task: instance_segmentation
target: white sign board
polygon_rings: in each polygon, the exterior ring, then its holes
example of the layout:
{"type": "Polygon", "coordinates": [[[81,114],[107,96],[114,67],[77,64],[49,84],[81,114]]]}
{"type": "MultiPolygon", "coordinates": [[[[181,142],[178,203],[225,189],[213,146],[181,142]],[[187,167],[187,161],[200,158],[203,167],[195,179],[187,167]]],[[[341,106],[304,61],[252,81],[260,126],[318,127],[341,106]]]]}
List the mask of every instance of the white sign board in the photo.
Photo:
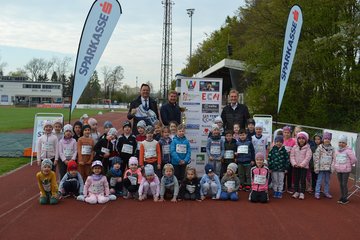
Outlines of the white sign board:
{"type": "Polygon", "coordinates": [[[266,115],[256,114],[252,116],[256,124],[261,123],[263,127],[263,135],[268,137],[268,142],[270,147],[272,139],[272,120],[273,120],[271,115],[266,115]]]}

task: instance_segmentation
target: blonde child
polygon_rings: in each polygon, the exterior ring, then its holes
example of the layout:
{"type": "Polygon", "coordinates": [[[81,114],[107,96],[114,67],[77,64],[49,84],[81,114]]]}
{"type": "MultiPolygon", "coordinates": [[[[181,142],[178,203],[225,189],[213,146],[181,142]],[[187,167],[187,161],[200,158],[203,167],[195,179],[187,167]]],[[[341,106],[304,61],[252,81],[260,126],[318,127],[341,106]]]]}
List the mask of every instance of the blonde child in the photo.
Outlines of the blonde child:
{"type": "Polygon", "coordinates": [[[240,124],[236,123],[233,125],[233,138],[237,141],[239,140],[240,136],[240,124]]]}
{"type": "Polygon", "coordinates": [[[84,125],[88,125],[89,123],[88,124],[89,116],[87,114],[83,114],[80,118],[80,122],[84,125]]]}
{"type": "Polygon", "coordinates": [[[100,134],[97,129],[98,129],[98,123],[96,119],[94,118],[89,118],[88,121],[89,126],[90,124],[91,130],[91,137],[94,141],[95,145],[97,143],[100,137],[100,134]]]}
{"type": "Polygon", "coordinates": [[[83,135],[83,136],[79,138],[77,143],[78,163],[78,168],[81,175],[83,179],[87,179],[91,172],[91,165],[94,157],[94,153],[93,148],[95,144],[94,145],[94,140],[92,139],[90,135],[91,133],[91,129],[89,125],[84,125],[82,129],[83,135]]]}
{"type": "Polygon", "coordinates": [[[351,171],[352,167],[356,162],[357,160],[352,149],[351,148],[347,146],[347,137],[344,135],[340,135],[338,139],[338,145],[339,147],[337,151],[336,149],[335,155],[335,159],[332,164],[332,169],[336,171],[338,179],[340,186],[341,196],[339,200],[338,199],[338,203],[342,204],[346,204],[349,203],[348,196],[348,189],[347,187],[349,175],[351,171]]]}
{"type": "Polygon", "coordinates": [[[46,158],[42,160],[41,165],[41,171],[40,171],[36,174],[36,178],[38,183],[38,185],[40,192],[40,197],[39,201],[41,205],[50,204],[50,205],[57,204],[58,202],[58,186],[57,184],[55,172],[54,173],[51,169],[53,164],[51,160],[46,158]]]}
{"type": "Polygon", "coordinates": [[[269,170],[265,165],[264,162],[264,156],[262,152],[258,152],[255,157],[255,161],[256,165],[251,169],[251,185],[252,183],[251,191],[249,195],[249,200],[254,203],[258,202],[262,203],[266,203],[269,201],[268,190],[268,184],[270,175],[269,170]]]}
{"type": "Polygon", "coordinates": [[[77,170],[78,167],[76,161],[72,160],[68,162],[67,167],[67,172],[61,180],[59,186],[59,193],[64,197],[71,195],[75,197],[81,196],[83,195],[84,183],[82,178],[80,174],[77,170]]]}
{"type": "Polygon", "coordinates": [[[331,171],[331,165],[335,158],[335,149],[331,145],[332,134],[328,132],[324,132],[323,137],[323,144],[320,144],[313,155],[314,166],[314,170],[316,174],[318,174],[316,183],[315,192],[315,198],[320,200],[320,189],[324,179],[324,196],[331,199],[332,197],[329,191],[329,187],[331,171]]]}
{"type": "Polygon", "coordinates": [[[141,201],[147,199],[148,196],[152,196],[155,203],[159,200],[160,188],[160,182],[158,177],[155,173],[154,170],[153,165],[149,164],[146,164],[144,168],[144,174],[145,176],[143,177],[138,190],[139,194],[139,200],[141,201]]]}
{"type": "Polygon", "coordinates": [[[187,166],[184,180],[181,183],[179,193],[179,200],[194,200],[201,201],[200,190],[200,181],[198,177],[197,176],[195,167],[187,166]]]}
{"type": "Polygon", "coordinates": [[[200,181],[200,191],[201,199],[203,200],[207,197],[205,196],[209,196],[213,199],[220,199],[221,189],[221,184],[218,176],[214,171],[214,166],[210,164],[206,164],[205,167],[205,173],[202,177],[200,181]]]}
{"type": "Polygon", "coordinates": [[[146,138],[145,140],[141,142],[140,147],[139,160],[140,166],[143,170],[145,164],[150,164],[152,165],[154,169],[160,170],[161,168],[161,154],[160,145],[157,141],[153,139],[154,129],[152,126],[147,126],[146,129],[146,138]]]}
{"type": "Polygon", "coordinates": [[[290,161],[294,169],[294,189],[295,193],[291,196],[294,198],[298,198],[302,201],[305,197],[306,179],[307,170],[309,167],[309,163],[312,156],[312,152],[309,143],[308,145],[309,135],[305,132],[299,132],[297,135],[297,145],[291,150],[290,157],[290,161]]]}
{"type": "Polygon", "coordinates": [[[154,127],[154,136],[153,138],[157,141],[159,141],[162,135],[161,133],[162,131],[163,126],[161,122],[157,120],[156,122],[155,120],[154,127]]]}
{"type": "Polygon", "coordinates": [[[179,124],[175,121],[171,121],[169,122],[170,134],[170,138],[172,139],[176,136],[177,132],[177,128],[179,124]]]}
{"type": "Polygon", "coordinates": [[[142,177],[141,168],[138,168],[138,159],[135,157],[131,157],[129,160],[129,168],[124,174],[124,178],[123,183],[124,187],[127,191],[127,194],[124,195],[124,198],[127,199],[132,197],[136,198],[135,194],[138,192],[139,186],[142,180],[142,177]]]}
{"type": "Polygon", "coordinates": [[[63,125],[63,123],[61,119],[58,119],[54,121],[53,126],[54,135],[57,137],[58,141],[59,141],[63,138],[64,134],[62,131],[63,125]]]}
{"type": "Polygon", "coordinates": [[[76,140],[72,137],[73,133],[73,128],[70,124],[66,124],[63,129],[64,129],[64,134],[63,138],[59,141],[58,146],[59,156],[60,160],[59,163],[59,167],[60,179],[62,179],[66,173],[67,171],[67,166],[69,161],[73,160],[75,161],[77,157],[77,144],[76,140]]]}
{"type": "Polygon", "coordinates": [[[227,168],[226,174],[225,174],[221,180],[221,190],[220,199],[222,200],[226,200],[231,199],[229,200],[235,201],[239,200],[238,191],[240,185],[240,181],[238,177],[236,175],[237,169],[237,165],[234,163],[230,163],[227,168]]]}
{"type": "Polygon", "coordinates": [[[160,178],[162,173],[162,172],[164,165],[171,162],[170,145],[172,141],[172,140],[170,137],[170,130],[168,126],[164,126],[162,129],[162,136],[159,141],[161,153],[161,171],[160,178]]]}
{"type": "Polygon", "coordinates": [[[58,140],[56,136],[52,133],[53,127],[53,125],[51,121],[47,120],[43,123],[44,134],[42,136],[38,138],[37,145],[37,163],[39,167],[41,165],[41,161],[45,159],[49,159],[53,162],[51,170],[55,172],[56,167],[58,160],[58,140]]]}
{"type": "Polygon", "coordinates": [[[174,174],[174,170],[173,166],[169,163],[168,163],[164,165],[163,170],[163,175],[161,179],[160,188],[160,200],[158,201],[163,201],[165,200],[165,196],[170,195],[171,195],[171,201],[173,202],[177,202],[177,198],[179,191],[179,184],[177,179],[175,175],[174,174]]]}
{"type": "Polygon", "coordinates": [[[212,133],[210,137],[208,137],[206,148],[206,152],[208,157],[208,162],[213,165],[215,173],[219,176],[221,172],[221,160],[223,159],[224,153],[224,142],[221,138],[220,133],[220,129],[218,125],[213,123],[212,128],[212,133]]]}

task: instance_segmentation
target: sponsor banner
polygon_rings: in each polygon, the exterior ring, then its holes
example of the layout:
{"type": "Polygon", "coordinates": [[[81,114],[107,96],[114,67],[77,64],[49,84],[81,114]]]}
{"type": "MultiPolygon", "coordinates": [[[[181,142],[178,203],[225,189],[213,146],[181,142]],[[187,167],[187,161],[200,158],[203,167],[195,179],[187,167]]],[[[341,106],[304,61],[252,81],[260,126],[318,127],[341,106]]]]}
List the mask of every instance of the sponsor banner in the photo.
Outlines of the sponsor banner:
{"type": "Polygon", "coordinates": [[[202,114],[202,123],[209,124],[213,124],[215,122],[215,118],[220,115],[216,114],[202,114]]]}
{"type": "Polygon", "coordinates": [[[220,104],[202,104],[202,107],[201,112],[204,113],[217,113],[217,115],[220,115],[220,104]]]}
{"type": "Polygon", "coordinates": [[[219,102],[219,101],[221,98],[221,93],[219,92],[204,92],[202,93],[201,94],[201,101],[204,102],[204,101],[211,102],[219,102]]]}
{"type": "Polygon", "coordinates": [[[37,104],[37,106],[35,107],[40,108],[60,108],[58,109],[62,108],[65,108],[65,105],[63,104],[37,104]]]}
{"type": "Polygon", "coordinates": [[[201,104],[198,102],[184,102],[183,105],[186,106],[196,106],[201,104]]]}
{"type": "Polygon", "coordinates": [[[291,70],[296,51],[301,31],[303,21],[303,17],[301,9],[298,5],[294,5],[291,9],[289,14],[288,19],[285,35],[283,50],[280,77],[279,95],[278,102],[278,108],[277,112],[279,113],[282,101],[291,70]]]}
{"type": "Polygon", "coordinates": [[[122,12],[120,4],[117,0],[96,0],[93,4],[89,12],[86,20],[83,29],[79,45],[75,67],[75,71],[73,87],[73,94],[72,99],[71,112],[73,111],[81,95],[94,71],[118,21],[122,12]]]}
{"type": "Polygon", "coordinates": [[[194,101],[199,102],[201,98],[200,94],[198,93],[186,92],[182,92],[180,97],[183,102],[190,101],[194,101]]]}
{"type": "Polygon", "coordinates": [[[219,92],[220,87],[220,83],[216,81],[200,81],[199,88],[200,86],[201,91],[206,92],[219,92]]]}

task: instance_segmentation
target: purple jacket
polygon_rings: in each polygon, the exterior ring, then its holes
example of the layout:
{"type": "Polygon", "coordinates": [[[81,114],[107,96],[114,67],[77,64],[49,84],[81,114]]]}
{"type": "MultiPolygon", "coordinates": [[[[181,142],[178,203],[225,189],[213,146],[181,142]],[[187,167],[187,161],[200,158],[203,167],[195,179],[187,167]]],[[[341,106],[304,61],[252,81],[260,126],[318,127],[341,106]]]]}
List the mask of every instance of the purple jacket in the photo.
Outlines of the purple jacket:
{"type": "Polygon", "coordinates": [[[340,150],[336,150],[335,154],[335,158],[332,164],[332,169],[339,173],[346,173],[351,172],[351,168],[353,164],[355,164],[357,160],[352,149],[349,147],[345,147],[345,148],[340,150]]]}

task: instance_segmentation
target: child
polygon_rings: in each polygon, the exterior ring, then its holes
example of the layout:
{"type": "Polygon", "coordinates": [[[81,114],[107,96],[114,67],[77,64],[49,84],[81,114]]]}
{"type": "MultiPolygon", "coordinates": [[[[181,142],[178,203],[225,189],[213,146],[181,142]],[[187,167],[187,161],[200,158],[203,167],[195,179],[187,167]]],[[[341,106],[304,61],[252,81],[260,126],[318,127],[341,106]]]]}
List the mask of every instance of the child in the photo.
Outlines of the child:
{"type": "Polygon", "coordinates": [[[137,145],[137,149],[136,156],[139,156],[139,154],[141,142],[145,140],[146,139],[146,135],[145,131],[146,127],[146,124],[144,120],[140,120],[137,124],[137,128],[138,134],[136,137],[137,145]]]}
{"type": "Polygon", "coordinates": [[[235,153],[238,166],[238,173],[240,180],[240,190],[250,191],[251,187],[250,188],[251,183],[250,172],[252,165],[254,165],[255,153],[253,144],[249,141],[247,139],[246,131],[245,129],[241,129],[239,133],[239,141],[237,141],[237,152],[235,153]]]}
{"type": "Polygon", "coordinates": [[[170,138],[172,139],[176,136],[177,132],[177,128],[179,124],[175,121],[171,121],[169,122],[170,134],[170,138]]]}
{"type": "Polygon", "coordinates": [[[323,179],[325,183],[324,186],[324,196],[327,198],[331,199],[332,197],[330,193],[329,192],[329,186],[331,171],[331,165],[335,158],[335,151],[333,147],[331,145],[332,134],[328,132],[324,132],[323,139],[323,144],[320,144],[317,148],[314,154],[313,153],[314,169],[315,173],[318,174],[317,179],[315,190],[315,197],[316,199],[320,199],[320,189],[323,181],[323,179]]]}
{"type": "Polygon", "coordinates": [[[82,128],[83,124],[79,121],[76,121],[73,126],[73,137],[76,141],[77,143],[78,139],[82,136],[82,128]]]}
{"type": "Polygon", "coordinates": [[[294,198],[298,198],[301,200],[303,200],[305,196],[304,196],[306,184],[306,174],[309,167],[309,162],[312,156],[312,152],[308,143],[308,134],[305,132],[299,132],[297,136],[297,144],[291,151],[290,156],[290,160],[292,165],[294,169],[294,189],[295,193],[291,196],[294,198]]]}
{"type": "Polygon", "coordinates": [[[162,136],[159,141],[161,153],[161,172],[160,176],[161,176],[164,165],[171,162],[170,145],[172,141],[172,140],[170,137],[170,130],[168,126],[164,126],[162,129],[162,136]]]}
{"type": "Polygon", "coordinates": [[[166,195],[171,195],[171,202],[176,202],[179,191],[179,184],[177,179],[175,175],[174,174],[174,170],[173,166],[169,163],[168,163],[164,165],[163,170],[163,177],[161,178],[160,189],[160,200],[158,201],[164,201],[166,195]]]}
{"type": "Polygon", "coordinates": [[[110,200],[114,200],[117,198],[113,195],[110,195],[109,185],[105,176],[103,175],[102,174],[102,170],[103,166],[101,161],[99,160],[95,160],[92,164],[91,166],[93,174],[87,178],[84,187],[84,189],[83,193],[85,198],[85,202],[92,204],[100,203],[101,204],[108,202],[110,200]]]}
{"type": "Polygon", "coordinates": [[[252,143],[254,147],[255,153],[255,154],[259,152],[263,153],[265,159],[264,161],[266,165],[267,163],[266,159],[267,154],[268,144],[268,137],[262,134],[263,130],[263,126],[261,123],[257,123],[255,127],[255,134],[252,138],[252,143]]]}
{"type": "Polygon", "coordinates": [[[77,170],[78,167],[76,161],[72,160],[68,162],[67,167],[67,172],[61,180],[59,186],[59,190],[60,194],[64,197],[71,195],[75,197],[83,195],[84,182],[80,174],[77,170]]]}
{"type": "Polygon", "coordinates": [[[102,134],[99,139],[103,139],[106,138],[108,132],[112,127],[113,129],[113,125],[111,121],[105,121],[104,124],[103,128],[104,130],[103,136],[102,134]]]}
{"type": "Polygon", "coordinates": [[[238,168],[236,164],[234,163],[230,163],[227,168],[227,172],[226,173],[221,180],[221,190],[220,199],[222,200],[226,200],[231,199],[229,200],[235,201],[239,200],[238,194],[238,190],[240,185],[240,181],[238,177],[236,176],[237,168],[238,168]]]}
{"type": "Polygon", "coordinates": [[[144,168],[145,163],[146,164],[150,164],[152,165],[154,169],[160,170],[161,168],[161,154],[160,145],[157,141],[153,139],[154,129],[152,126],[147,126],[146,129],[146,138],[145,140],[141,142],[140,149],[139,160],[141,168],[144,168]]]}
{"type": "Polygon", "coordinates": [[[237,141],[239,140],[240,134],[240,124],[236,123],[233,125],[233,138],[237,141]]]}
{"type": "MultiPolygon", "coordinates": [[[[313,157],[312,157],[309,163],[309,169],[308,169],[306,181],[307,181],[307,192],[311,193],[316,190],[315,189],[318,175],[314,170],[314,162],[313,157]]],[[[316,133],[313,137],[313,141],[309,141],[309,143],[312,153],[314,154],[319,145],[322,144],[323,138],[322,140],[322,136],[320,133],[316,133]]]]}
{"type": "Polygon", "coordinates": [[[161,122],[157,120],[156,122],[155,120],[154,127],[154,134],[153,138],[157,141],[159,141],[162,135],[161,134],[162,128],[163,126],[161,122]]]}
{"type": "Polygon", "coordinates": [[[213,165],[214,167],[215,174],[220,175],[221,171],[221,159],[223,158],[224,154],[224,143],[220,135],[220,130],[217,124],[213,124],[212,127],[212,133],[210,137],[208,138],[206,147],[206,151],[208,158],[209,163],[213,165]]]}
{"type": "Polygon", "coordinates": [[[57,121],[56,119],[53,125],[54,130],[54,134],[57,138],[59,142],[63,137],[64,135],[62,131],[63,125],[63,123],[61,119],[57,119],[57,121]]]}
{"type": "Polygon", "coordinates": [[[83,179],[87,179],[91,172],[91,166],[94,155],[93,153],[94,141],[91,137],[90,134],[91,129],[89,125],[84,125],[82,129],[83,135],[84,136],[80,137],[77,143],[78,163],[78,168],[81,175],[83,179]]]}
{"type": "Polygon", "coordinates": [[[224,149],[224,156],[222,160],[222,162],[220,178],[222,178],[224,174],[225,174],[227,170],[227,166],[231,163],[235,161],[235,154],[237,150],[236,140],[233,137],[233,133],[231,130],[227,130],[225,134],[224,149]]]}
{"type": "Polygon", "coordinates": [[[55,166],[57,165],[58,159],[58,140],[56,136],[52,133],[53,127],[52,122],[48,120],[45,120],[43,124],[44,134],[40,137],[38,138],[37,145],[37,163],[39,167],[41,165],[41,161],[45,159],[49,159],[53,162],[51,170],[55,172],[55,166]]]}
{"type": "Polygon", "coordinates": [[[268,157],[268,167],[271,171],[272,185],[274,192],[274,198],[282,198],[283,189],[284,183],[284,177],[287,169],[290,164],[289,160],[289,156],[284,146],[283,145],[283,136],[280,135],[276,136],[274,142],[276,143],[270,151],[268,157]]]}
{"type": "MultiPolygon", "coordinates": [[[[283,128],[283,132],[284,142],[283,144],[289,156],[290,156],[291,149],[296,145],[296,143],[295,139],[291,137],[291,127],[289,126],[285,126],[283,128]]],[[[284,186],[283,188],[285,191],[285,182],[287,186],[287,191],[289,194],[293,194],[294,193],[293,184],[293,169],[291,164],[289,164],[287,171],[285,174],[284,182],[284,186]]]]}
{"type": "Polygon", "coordinates": [[[221,186],[219,178],[215,173],[214,171],[214,167],[210,164],[206,164],[205,167],[205,173],[202,177],[200,181],[200,192],[201,198],[203,201],[206,197],[208,195],[212,197],[212,199],[218,199],[220,198],[221,190],[221,186]]]}
{"type": "MultiPolygon", "coordinates": [[[[223,126],[223,122],[220,116],[217,116],[216,118],[215,116],[214,123],[215,124],[218,126],[220,133],[221,139],[224,140],[225,138],[225,134],[223,126]]],[[[209,139],[212,135],[212,131],[210,131],[208,137],[209,139]]]]}
{"type": "Polygon", "coordinates": [[[264,156],[262,152],[258,152],[255,157],[256,166],[254,166],[251,170],[251,179],[252,189],[250,194],[249,195],[249,201],[257,203],[255,202],[267,203],[269,200],[268,192],[269,170],[264,164],[264,156]]]}
{"type": "Polygon", "coordinates": [[[197,178],[196,170],[195,168],[191,166],[187,166],[186,169],[186,175],[184,179],[181,183],[179,193],[179,200],[194,200],[201,201],[200,190],[200,181],[198,177],[197,178]]]}
{"type": "Polygon", "coordinates": [[[142,175],[141,170],[138,166],[138,159],[135,157],[130,157],[129,162],[129,167],[124,174],[124,178],[123,182],[124,188],[127,190],[127,194],[123,196],[126,199],[133,197],[135,198],[135,195],[139,188],[139,186],[142,180],[142,175]]]}
{"type": "Polygon", "coordinates": [[[253,118],[249,118],[247,121],[247,137],[249,141],[252,141],[252,136],[256,135],[255,134],[255,120],[253,118]]]}
{"type": "Polygon", "coordinates": [[[95,145],[99,139],[100,135],[100,134],[97,130],[98,124],[97,120],[94,118],[89,118],[88,121],[89,126],[90,124],[91,130],[91,138],[93,138],[95,145]]]}
{"type": "Polygon", "coordinates": [[[103,164],[103,168],[104,174],[108,174],[107,173],[109,169],[109,159],[113,151],[113,143],[112,141],[116,138],[117,134],[117,130],[115,128],[111,128],[107,133],[106,138],[99,139],[99,141],[94,145],[95,158],[101,160],[103,164]]]}
{"type": "Polygon", "coordinates": [[[50,203],[50,205],[57,204],[58,202],[58,186],[57,184],[55,172],[51,171],[53,163],[50,159],[43,159],[42,163],[41,164],[41,171],[40,171],[36,174],[36,178],[38,183],[38,185],[40,192],[40,197],[39,201],[41,205],[44,205],[50,203]]]}
{"type": "Polygon", "coordinates": [[[295,126],[293,133],[293,136],[292,136],[296,142],[296,140],[297,134],[302,131],[302,127],[300,126],[295,126]]]}
{"type": "Polygon", "coordinates": [[[88,124],[89,116],[87,114],[83,114],[80,118],[80,122],[84,125],[88,125],[89,123],[88,124]]]}
{"type": "Polygon", "coordinates": [[[141,201],[147,199],[147,196],[153,196],[154,203],[155,202],[157,202],[159,198],[160,190],[160,182],[158,176],[154,173],[154,169],[152,164],[146,164],[144,168],[145,176],[146,177],[143,177],[138,190],[139,194],[139,200],[141,201]]]}
{"type": "Polygon", "coordinates": [[[132,129],[131,122],[127,121],[126,120],[123,124],[123,133],[118,139],[116,145],[117,152],[118,152],[121,159],[122,159],[121,170],[123,173],[128,168],[128,164],[130,157],[135,155],[137,147],[136,137],[132,134],[132,129]]]}
{"type": "Polygon", "coordinates": [[[174,167],[175,171],[175,176],[179,179],[184,179],[185,169],[187,165],[191,162],[191,151],[190,144],[185,135],[185,126],[181,124],[177,127],[177,134],[173,139],[170,146],[171,158],[171,162],[174,167]]]}
{"type": "Polygon", "coordinates": [[[347,146],[347,137],[344,135],[340,135],[338,139],[338,144],[339,148],[335,153],[335,159],[332,164],[332,168],[336,171],[338,179],[340,185],[341,195],[340,200],[339,198],[338,203],[342,204],[346,204],[349,203],[348,196],[348,189],[347,187],[349,175],[351,171],[352,165],[354,165],[355,164],[357,160],[352,149],[351,148],[347,146]]]}
{"type": "Polygon", "coordinates": [[[73,128],[70,124],[66,124],[64,127],[64,137],[60,140],[58,144],[59,156],[60,160],[59,163],[59,167],[60,179],[62,179],[66,173],[67,171],[67,165],[69,161],[73,160],[75,161],[77,157],[77,144],[76,140],[72,137],[73,133],[73,128]]]}
{"type": "Polygon", "coordinates": [[[122,182],[122,171],[121,169],[122,161],[120,157],[113,157],[111,158],[112,166],[108,172],[106,176],[109,183],[110,189],[110,194],[113,194],[118,197],[123,195],[122,194],[123,185],[122,182]]]}

